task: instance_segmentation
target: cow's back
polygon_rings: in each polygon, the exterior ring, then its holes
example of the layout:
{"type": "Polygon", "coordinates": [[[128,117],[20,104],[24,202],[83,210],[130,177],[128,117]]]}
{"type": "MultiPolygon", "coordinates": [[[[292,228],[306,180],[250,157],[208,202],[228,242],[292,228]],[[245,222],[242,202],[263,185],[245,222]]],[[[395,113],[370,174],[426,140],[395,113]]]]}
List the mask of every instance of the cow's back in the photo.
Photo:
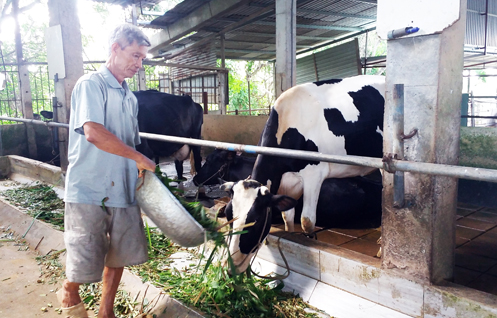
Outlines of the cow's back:
{"type": "MultiPolygon", "coordinates": [[[[382,139],[384,104],[384,77],[363,75],[344,79],[302,84],[285,91],[276,101],[262,135],[260,143],[261,146],[313,151],[329,154],[340,155],[353,155],[377,157],[382,157],[382,139]]],[[[256,180],[264,184],[270,179],[278,188],[281,175],[286,172],[298,172],[310,165],[317,165],[319,162],[314,161],[259,155],[252,176],[256,180]]],[[[272,191],[277,190],[271,186],[272,191]]]]}
{"type": "MultiPolygon", "coordinates": [[[[201,106],[193,101],[190,96],[178,96],[151,90],[146,91],[139,91],[134,93],[138,100],[139,107],[138,118],[138,123],[140,132],[191,138],[200,138],[201,126],[203,122],[203,111],[201,106]]],[[[169,156],[183,146],[182,144],[158,142],[159,141],[148,140],[148,146],[157,154],[161,156],[169,156]]]]}

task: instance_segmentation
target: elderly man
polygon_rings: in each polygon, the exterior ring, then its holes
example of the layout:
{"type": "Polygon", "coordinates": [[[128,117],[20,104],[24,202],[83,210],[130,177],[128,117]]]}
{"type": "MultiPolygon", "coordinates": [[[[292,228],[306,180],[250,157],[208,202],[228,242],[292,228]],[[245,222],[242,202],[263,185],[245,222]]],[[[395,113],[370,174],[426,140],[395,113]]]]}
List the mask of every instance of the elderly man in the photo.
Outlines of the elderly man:
{"type": "Polygon", "coordinates": [[[140,142],[137,120],[138,108],[137,100],[125,82],[125,78],[131,78],[141,67],[150,45],[149,40],[141,30],[134,26],[125,24],[118,27],[111,33],[109,59],[97,72],[85,75],[79,79],[72,91],[68,158],[69,162],[65,187],[65,229],[64,238],[67,251],[66,272],[67,277],[57,294],[63,310],[64,317],[88,317],[78,292],[80,284],[103,281],[102,297],[98,317],[114,318],[113,305],[124,267],[144,263],[147,259],[147,246],[139,208],[136,204],[134,196],[135,186],[139,171],[148,170],[154,171],[155,163],[134,149],[140,142]]]}

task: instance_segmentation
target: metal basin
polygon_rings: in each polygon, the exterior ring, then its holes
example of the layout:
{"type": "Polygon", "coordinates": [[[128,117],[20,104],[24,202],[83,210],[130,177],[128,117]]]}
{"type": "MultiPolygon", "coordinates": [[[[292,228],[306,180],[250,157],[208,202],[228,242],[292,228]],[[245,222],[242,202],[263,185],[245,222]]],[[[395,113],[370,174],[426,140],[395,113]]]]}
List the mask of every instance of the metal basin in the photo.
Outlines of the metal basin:
{"type": "Polygon", "coordinates": [[[146,171],[137,181],[135,196],[138,204],[142,210],[157,226],[167,237],[177,244],[186,247],[193,247],[204,243],[205,234],[205,230],[190,214],[164,185],[154,173],[150,171],[146,171]]]}

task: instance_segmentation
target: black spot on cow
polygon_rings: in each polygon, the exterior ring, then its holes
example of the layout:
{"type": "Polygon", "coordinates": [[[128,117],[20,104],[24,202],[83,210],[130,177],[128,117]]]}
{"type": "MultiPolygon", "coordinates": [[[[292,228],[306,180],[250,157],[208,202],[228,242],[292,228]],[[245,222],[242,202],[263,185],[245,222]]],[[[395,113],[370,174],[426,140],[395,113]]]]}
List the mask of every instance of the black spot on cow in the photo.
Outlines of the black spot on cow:
{"type": "Polygon", "coordinates": [[[354,106],[358,109],[359,114],[358,120],[353,122],[345,120],[341,112],[337,109],[324,109],[324,114],[330,130],[336,135],[345,137],[345,148],[348,155],[357,155],[373,157],[382,157],[382,138],[381,134],[377,132],[378,128],[383,131],[384,98],[376,89],[370,86],[366,86],[356,92],[348,92],[352,98],[354,106]]]}
{"type": "MultiPolygon", "coordinates": [[[[282,157],[263,155],[258,156],[259,167],[264,167],[254,172],[251,178],[265,184],[269,178],[272,182],[270,192],[276,193],[280,185],[282,175],[287,172],[297,172],[303,169],[309,164],[318,165],[319,161],[306,160],[282,157]]],[[[261,139],[265,147],[273,147],[297,150],[313,151],[317,152],[318,148],[312,140],[308,140],[294,128],[290,128],[282,135],[281,144],[277,143],[276,133],[278,128],[278,113],[273,109],[263,132],[261,139]]]]}
{"type": "Polygon", "coordinates": [[[313,84],[318,85],[316,86],[320,86],[326,84],[334,84],[339,83],[343,80],[341,79],[327,79],[329,80],[325,80],[313,82],[313,84]]]}

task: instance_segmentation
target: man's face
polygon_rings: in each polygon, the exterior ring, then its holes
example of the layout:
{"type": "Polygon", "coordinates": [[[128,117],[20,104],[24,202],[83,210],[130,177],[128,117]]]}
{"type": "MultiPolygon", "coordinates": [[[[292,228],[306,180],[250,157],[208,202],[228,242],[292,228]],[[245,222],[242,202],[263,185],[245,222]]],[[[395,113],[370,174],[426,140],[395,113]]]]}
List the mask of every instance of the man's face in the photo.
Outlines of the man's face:
{"type": "Polygon", "coordinates": [[[134,76],[142,66],[142,60],[145,58],[148,51],[148,46],[139,46],[134,40],[133,44],[121,49],[118,43],[114,43],[112,47],[112,55],[114,55],[112,66],[114,74],[119,82],[122,82],[126,78],[130,78],[134,76]]]}

